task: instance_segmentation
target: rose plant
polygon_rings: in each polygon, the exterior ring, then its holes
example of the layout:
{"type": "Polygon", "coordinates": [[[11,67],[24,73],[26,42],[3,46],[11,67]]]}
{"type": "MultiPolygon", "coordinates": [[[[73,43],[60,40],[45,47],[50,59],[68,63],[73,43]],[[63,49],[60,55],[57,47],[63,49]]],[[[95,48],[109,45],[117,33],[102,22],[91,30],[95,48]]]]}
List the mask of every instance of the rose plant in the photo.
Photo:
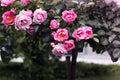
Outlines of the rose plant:
{"type": "MultiPolygon", "coordinates": [[[[67,4],[67,1],[61,1],[55,4],[53,0],[46,1],[48,0],[1,0],[0,12],[1,10],[0,17],[0,23],[1,21],[0,28],[0,44],[1,56],[3,63],[7,63],[13,58],[21,56],[24,57],[24,62],[26,65],[26,67],[31,67],[32,63],[36,64],[35,63],[43,65],[42,63],[44,62],[44,65],[49,63],[44,59],[50,60],[48,61],[54,62],[55,57],[68,56],[72,56],[71,67],[71,73],[75,75],[75,65],[78,53],[83,51],[83,48],[87,46],[85,45],[90,45],[91,48],[92,46],[93,51],[96,51],[96,53],[102,53],[106,51],[108,51],[113,61],[117,61],[120,55],[120,39],[119,24],[120,24],[119,20],[120,14],[119,16],[120,11],[118,1],[116,0],[110,0],[112,1],[104,0],[91,0],[75,1],[71,2],[68,0],[71,4],[67,4]]],[[[71,74],[71,80],[75,80],[75,76],[71,74]]]]}

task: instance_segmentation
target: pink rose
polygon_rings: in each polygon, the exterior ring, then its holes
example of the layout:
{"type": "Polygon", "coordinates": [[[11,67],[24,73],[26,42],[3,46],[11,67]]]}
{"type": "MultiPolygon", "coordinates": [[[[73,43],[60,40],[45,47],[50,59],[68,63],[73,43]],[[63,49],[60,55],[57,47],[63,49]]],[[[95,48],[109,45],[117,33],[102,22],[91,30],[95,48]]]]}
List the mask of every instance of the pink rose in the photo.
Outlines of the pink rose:
{"type": "Polygon", "coordinates": [[[3,20],[2,23],[6,26],[13,25],[14,23],[15,15],[14,17],[15,13],[14,9],[9,10],[11,11],[4,12],[4,14],[2,16],[3,20]]]}
{"type": "Polygon", "coordinates": [[[83,27],[83,28],[85,32],[85,40],[92,38],[93,32],[91,27],[85,26],[87,27],[83,27]]]}
{"type": "Polygon", "coordinates": [[[62,42],[68,39],[68,31],[65,29],[58,29],[56,33],[54,35],[54,39],[57,41],[62,42]]]}
{"type": "Polygon", "coordinates": [[[58,45],[54,45],[52,51],[54,55],[58,56],[62,56],[66,54],[67,54],[67,50],[65,49],[63,44],[56,44],[58,45]]]}
{"type": "Polygon", "coordinates": [[[34,16],[33,15],[32,11],[28,9],[26,11],[24,10],[20,11],[20,13],[18,14],[22,15],[26,15],[30,17],[34,16]]]}
{"type": "Polygon", "coordinates": [[[50,26],[51,29],[55,29],[59,28],[60,23],[56,20],[54,18],[52,21],[51,19],[50,26]]]}
{"type": "Polygon", "coordinates": [[[85,39],[85,35],[86,37],[85,32],[83,28],[79,28],[72,33],[72,37],[76,39],[76,41],[81,41],[79,40],[85,39]]]}
{"type": "Polygon", "coordinates": [[[24,30],[29,29],[31,24],[32,24],[32,20],[31,17],[23,14],[18,14],[15,18],[15,29],[18,30],[24,30]]]}
{"type": "Polygon", "coordinates": [[[1,2],[1,6],[5,6],[6,7],[12,4],[14,4],[12,3],[16,0],[2,0],[1,2]]]}
{"type": "Polygon", "coordinates": [[[74,20],[75,22],[75,20],[77,17],[76,13],[72,10],[66,10],[62,12],[62,18],[65,22],[70,23],[72,23],[74,20]]]}
{"type": "Polygon", "coordinates": [[[26,5],[30,2],[32,1],[30,0],[21,0],[21,3],[24,5],[26,5]]]}
{"type": "Polygon", "coordinates": [[[38,24],[40,24],[44,22],[46,20],[47,16],[47,13],[44,9],[43,11],[40,7],[40,9],[36,9],[33,15],[33,21],[38,24]]]}
{"type": "Polygon", "coordinates": [[[67,51],[69,51],[75,48],[74,41],[75,40],[69,40],[64,42],[64,46],[67,51]]]}
{"type": "Polygon", "coordinates": [[[34,29],[31,25],[30,27],[27,31],[29,35],[30,34],[32,36],[34,32],[34,29]]]}

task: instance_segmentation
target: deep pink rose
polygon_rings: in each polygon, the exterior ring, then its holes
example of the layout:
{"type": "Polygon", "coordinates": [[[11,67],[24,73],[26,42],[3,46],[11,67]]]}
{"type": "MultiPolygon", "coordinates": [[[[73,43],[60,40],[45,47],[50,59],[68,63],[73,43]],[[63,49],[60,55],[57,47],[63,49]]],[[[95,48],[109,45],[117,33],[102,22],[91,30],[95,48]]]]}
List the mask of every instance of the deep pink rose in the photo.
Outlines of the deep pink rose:
{"type": "Polygon", "coordinates": [[[64,45],[59,43],[59,44],[51,46],[53,47],[52,52],[54,55],[58,56],[62,56],[68,53],[64,46],[64,45]]]}
{"type": "Polygon", "coordinates": [[[57,41],[62,42],[68,39],[69,35],[68,37],[68,33],[67,29],[58,29],[56,33],[54,35],[54,39],[57,41]]]}
{"type": "Polygon", "coordinates": [[[40,7],[40,9],[36,9],[33,15],[33,21],[38,24],[40,24],[44,22],[46,20],[47,16],[47,13],[44,9],[43,11],[40,7]]]}
{"type": "Polygon", "coordinates": [[[81,41],[79,40],[85,39],[85,35],[86,37],[85,32],[83,28],[79,28],[77,29],[72,33],[72,37],[76,39],[76,41],[81,41]]]}
{"type": "Polygon", "coordinates": [[[27,31],[29,35],[30,34],[32,36],[34,32],[34,29],[31,25],[30,27],[27,31]]]}
{"type": "Polygon", "coordinates": [[[85,40],[92,38],[93,32],[91,27],[85,26],[87,27],[83,27],[83,28],[85,32],[85,40]]]}
{"type": "Polygon", "coordinates": [[[69,51],[75,48],[74,41],[75,40],[69,40],[64,42],[64,46],[67,51],[69,51]]]}
{"type": "Polygon", "coordinates": [[[52,21],[51,19],[50,26],[51,29],[55,29],[59,28],[60,23],[56,20],[54,18],[52,21]]]}
{"type": "Polygon", "coordinates": [[[30,0],[21,0],[21,3],[24,5],[26,5],[32,1],[30,0]]]}
{"type": "Polygon", "coordinates": [[[15,16],[15,12],[14,9],[11,9],[11,10],[3,13],[2,18],[3,18],[2,23],[6,26],[13,25],[14,23],[15,16]]]}
{"type": "Polygon", "coordinates": [[[34,16],[33,15],[32,11],[28,9],[26,11],[24,10],[20,11],[20,13],[18,14],[22,15],[26,15],[30,17],[34,16]]]}
{"type": "Polygon", "coordinates": [[[15,18],[15,29],[18,30],[24,30],[29,29],[31,24],[32,24],[32,20],[30,16],[26,15],[19,13],[21,14],[18,14],[15,18]]]}
{"type": "Polygon", "coordinates": [[[76,13],[72,10],[66,10],[62,12],[62,18],[65,22],[70,23],[72,23],[74,20],[75,22],[75,20],[77,17],[76,13]]]}
{"type": "Polygon", "coordinates": [[[2,0],[1,2],[1,6],[5,6],[6,7],[12,4],[14,4],[12,3],[16,0],[2,0]]]}

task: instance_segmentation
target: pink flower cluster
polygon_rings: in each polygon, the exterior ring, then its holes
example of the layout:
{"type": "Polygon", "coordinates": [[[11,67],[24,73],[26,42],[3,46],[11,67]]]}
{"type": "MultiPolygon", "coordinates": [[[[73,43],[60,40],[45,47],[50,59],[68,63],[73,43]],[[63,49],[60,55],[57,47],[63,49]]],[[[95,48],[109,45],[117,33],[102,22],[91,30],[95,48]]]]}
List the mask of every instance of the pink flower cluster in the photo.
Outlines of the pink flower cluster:
{"type": "Polygon", "coordinates": [[[87,26],[83,27],[81,29],[81,27],[77,29],[73,32],[72,37],[76,39],[76,41],[79,41],[85,39],[86,40],[92,38],[92,33],[93,35],[92,28],[90,27],[87,26]]]}
{"type": "Polygon", "coordinates": [[[6,7],[14,3],[15,0],[2,0],[1,2],[1,6],[5,6],[6,7]]]}
{"type": "Polygon", "coordinates": [[[52,52],[53,52],[54,55],[58,56],[62,56],[68,53],[68,51],[69,51],[75,48],[74,41],[75,40],[67,40],[69,41],[65,41],[62,45],[62,43],[58,43],[56,46],[53,42],[51,45],[53,48],[52,52]]]}
{"type": "MultiPolygon", "coordinates": [[[[57,31],[52,33],[52,36],[55,38],[53,39],[59,42],[62,42],[63,44],[59,45],[60,44],[55,45],[57,46],[52,46],[53,48],[52,52],[54,53],[52,54],[58,55],[56,56],[65,55],[67,50],[68,51],[69,51],[75,48],[74,40],[70,39],[72,40],[68,40],[69,36],[68,34],[68,30],[66,29],[58,29],[57,31]],[[59,52],[59,48],[60,48],[61,50],[61,45],[62,45],[62,49],[63,50],[65,51],[62,51],[64,53],[59,52]],[[59,46],[60,46],[60,47],[57,47],[59,46]]],[[[86,27],[81,27],[77,29],[72,33],[72,37],[76,39],[76,41],[85,40],[92,38],[93,32],[91,27],[85,26],[86,27]]]]}
{"type": "MultiPolygon", "coordinates": [[[[59,29],[60,24],[57,20],[53,19],[53,21],[52,19],[50,23],[50,27],[52,30],[56,30],[52,32],[51,35],[54,39],[55,41],[59,42],[59,43],[55,45],[53,42],[51,45],[53,48],[52,53],[53,51],[53,54],[57,56],[61,56],[67,54],[68,52],[69,51],[70,51],[75,48],[75,42],[77,41],[84,40],[82,39],[86,40],[92,38],[92,33],[93,35],[92,28],[87,26],[81,27],[77,29],[73,32],[71,37],[76,39],[76,41],[75,41],[72,39],[69,40],[69,36],[68,31],[66,28],[61,29],[60,27],[59,29]]],[[[62,12],[62,19],[69,24],[71,24],[74,22],[77,17],[76,13],[72,10],[66,10],[62,12]]]]}
{"type": "Polygon", "coordinates": [[[29,30],[27,31],[31,36],[32,34],[34,29],[32,28],[34,27],[31,28],[32,21],[33,22],[37,23],[35,24],[40,24],[44,22],[47,18],[47,13],[44,9],[43,11],[40,7],[40,9],[36,9],[34,12],[34,13],[30,10],[24,10],[20,11],[18,15],[15,16],[15,11],[16,10],[12,9],[9,11],[3,13],[2,18],[3,18],[2,23],[6,26],[13,25],[14,24],[15,25],[15,29],[18,30],[29,30]],[[33,16],[33,20],[32,19],[33,16]]]}
{"type": "MultiPolygon", "coordinates": [[[[6,7],[13,4],[15,0],[1,0],[1,6],[5,6],[6,7]]],[[[26,5],[32,1],[30,0],[21,0],[21,3],[24,5],[26,5]]]]}

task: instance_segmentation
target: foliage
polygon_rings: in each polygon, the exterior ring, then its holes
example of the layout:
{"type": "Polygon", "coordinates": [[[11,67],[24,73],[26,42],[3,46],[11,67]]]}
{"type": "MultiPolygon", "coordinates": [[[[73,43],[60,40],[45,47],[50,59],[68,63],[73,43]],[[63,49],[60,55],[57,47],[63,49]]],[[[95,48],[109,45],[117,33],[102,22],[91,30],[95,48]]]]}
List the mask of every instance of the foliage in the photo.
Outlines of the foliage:
{"type": "MultiPolygon", "coordinates": [[[[117,77],[119,80],[120,76],[119,78],[120,70],[119,65],[105,65],[91,64],[85,63],[79,62],[81,63],[77,63],[77,80],[82,79],[86,80],[90,79],[90,80],[94,78],[95,80],[99,79],[104,80],[107,78],[108,80],[110,76],[111,79],[109,80],[115,80],[117,77]],[[98,79],[95,79],[96,78],[98,79]]],[[[26,75],[30,74],[25,68],[24,70],[23,64],[19,63],[3,64],[1,62],[0,67],[0,71],[1,69],[0,75],[0,79],[2,80],[3,77],[3,80],[6,80],[6,78],[10,78],[8,79],[7,80],[11,79],[14,80],[18,80],[20,79],[25,80],[29,77],[26,75]]],[[[54,77],[49,78],[45,78],[51,80],[66,80],[66,63],[64,62],[59,62],[59,64],[57,66],[53,68],[53,71],[52,76],[54,77]]],[[[44,74],[39,75],[39,72],[35,72],[37,71],[31,73],[35,75],[31,77],[33,78],[32,79],[38,80],[39,79],[34,76],[36,75],[37,77],[44,76],[44,74]]],[[[51,76],[51,74],[47,73],[45,74],[51,76]]],[[[53,65],[52,63],[51,66],[53,65]]],[[[37,68],[38,69],[41,67],[37,68]]]]}

